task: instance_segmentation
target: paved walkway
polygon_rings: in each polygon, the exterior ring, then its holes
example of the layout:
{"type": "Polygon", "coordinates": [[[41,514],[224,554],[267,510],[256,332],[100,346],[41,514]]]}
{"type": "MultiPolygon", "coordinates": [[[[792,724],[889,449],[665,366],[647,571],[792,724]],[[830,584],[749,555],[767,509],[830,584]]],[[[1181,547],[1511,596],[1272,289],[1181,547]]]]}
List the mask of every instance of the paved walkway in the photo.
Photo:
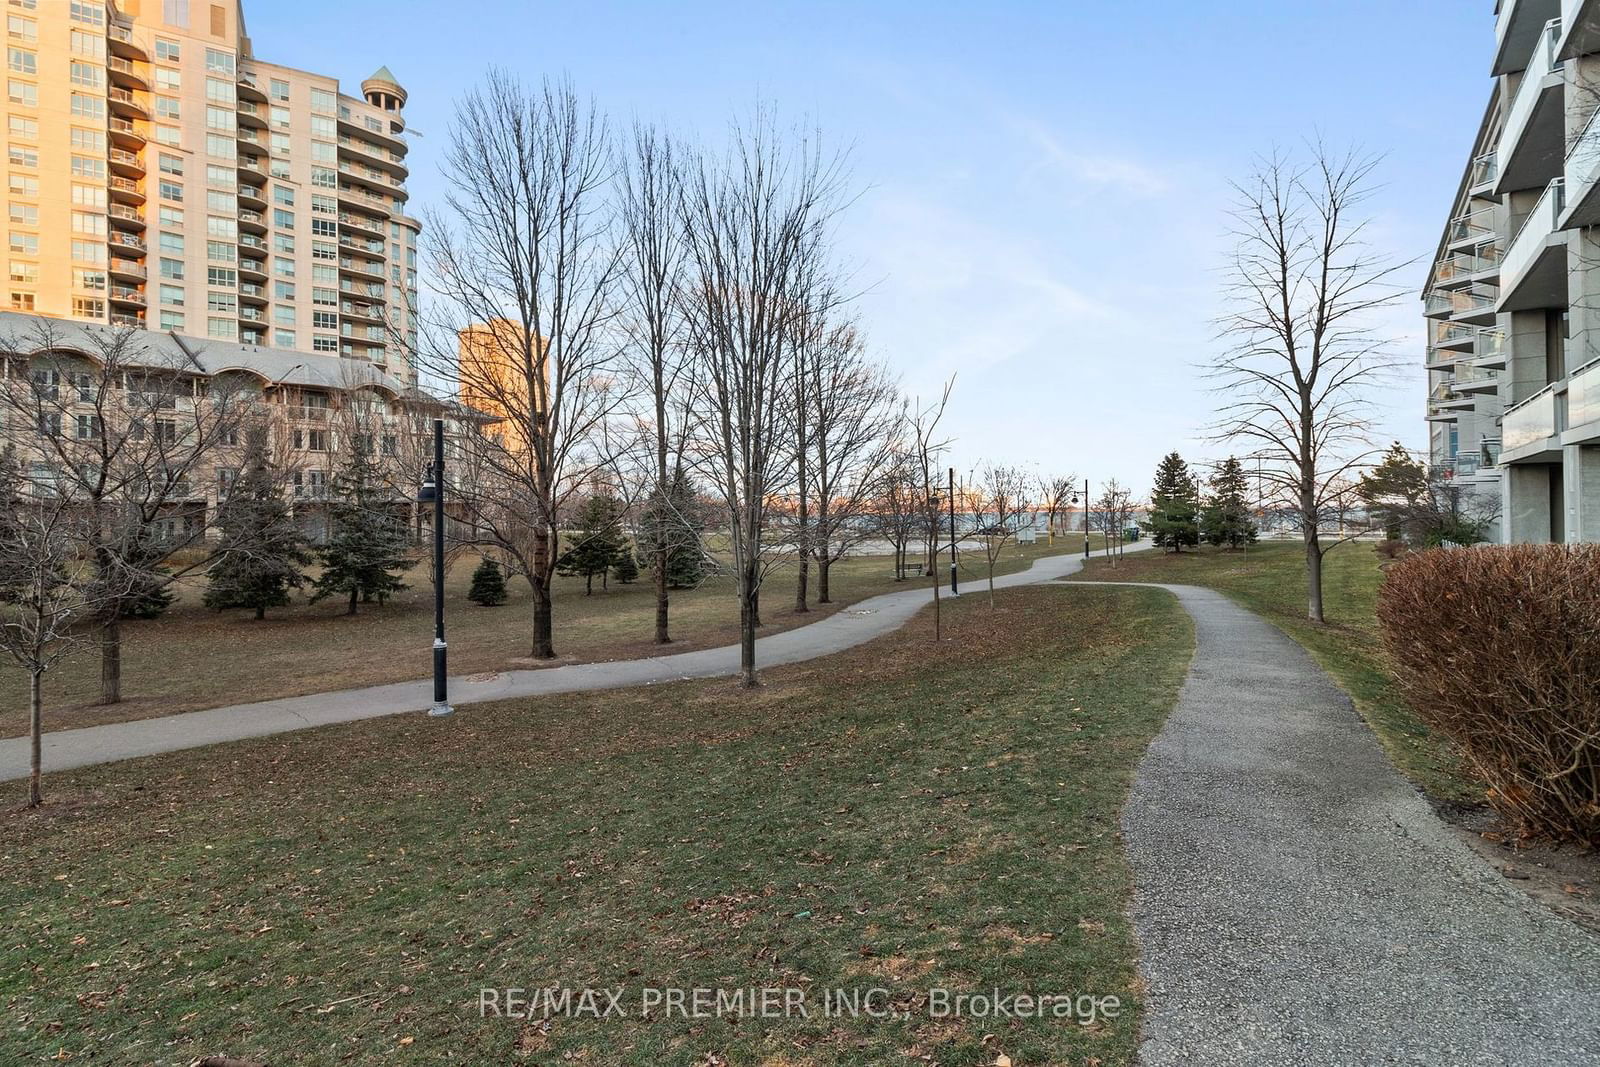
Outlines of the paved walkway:
{"type": "Polygon", "coordinates": [[[1133,911],[1149,993],[1140,1061],[1147,1067],[1165,1065],[1600,1064],[1600,940],[1535,904],[1460,842],[1386,757],[1345,696],[1299,646],[1271,625],[1211,590],[1167,585],[1196,620],[1197,650],[1178,705],[1139,767],[1122,826],[1137,881],[1133,911]]]}
{"type": "MultiPolygon", "coordinates": [[[[432,680],[423,680],[266,701],[148,719],[47,733],[43,738],[42,765],[49,772],[331,724],[427,709],[432,703],[432,680]]],[[[451,703],[456,706],[501,699],[733,675],[739,670],[737,645],[634,660],[610,661],[451,678],[451,703]]],[[[892,631],[930,603],[930,591],[923,587],[873,597],[812,623],[759,639],[756,659],[762,668],[792,663],[838,652],[892,631]]],[[[997,588],[1039,583],[1077,572],[1083,557],[1069,554],[1037,559],[1029,570],[995,578],[997,588]]],[[[30,762],[26,737],[0,740],[0,781],[26,778],[30,762]]],[[[966,596],[986,589],[986,583],[968,584],[966,596]]],[[[1127,546],[1128,552],[1147,548],[1146,542],[1127,546]]]]}

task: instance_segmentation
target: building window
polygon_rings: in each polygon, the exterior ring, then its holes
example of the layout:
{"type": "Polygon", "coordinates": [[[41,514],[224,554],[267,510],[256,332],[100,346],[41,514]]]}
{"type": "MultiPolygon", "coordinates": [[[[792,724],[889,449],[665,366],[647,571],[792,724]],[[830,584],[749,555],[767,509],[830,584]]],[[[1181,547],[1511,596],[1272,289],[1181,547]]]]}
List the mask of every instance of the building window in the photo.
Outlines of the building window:
{"type": "Polygon", "coordinates": [[[276,347],[287,349],[294,349],[297,347],[295,330],[279,329],[274,332],[274,343],[276,347]]]}
{"type": "Polygon", "coordinates": [[[28,146],[14,145],[8,145],[8,161],[12,167],[37,168],[38,164],[37,149],[28,146]]]}
{"type": "Polygon", "coordinates": [[[95,88],[104,88],[104,68],[94,64],[75,61],[69,63],[69,78],[72,84],[95,88]]]}
{"type": "Polygon", "coordinates": [[[157,59],[165,62],[178,63],[181,58],[181,44],[177,41],[159,38],[155,39],[155,55],[157,59]]]}
{"type": "Polygon", "coordinates": [[[102,121],[105,117],[105,102],[103,98],[77,93],[72,93],[70,101],[70,111],[73,115],[102,121]]]}
{"type": "Polygon", "coordinates": [[[214,312],[223,312],[231,314],[237,314],[238,308],[238,302],[235,294],[222,292],[208,292],[208,310],[214,312]]]}
{"type": "Polygon", "coordinates": [[[101,34],[92,34],[88,32],[73,29],[69,35],[69,48],[72,53],[103,60],[105,56],[105,37],[101,34]]]}
{"type": "Polygon", "coordinates": [[[313,335],[312,346],[313,351],[320,352],[336,352],[338,348],[338,340],[336,336],[328,335],[313,335]]]}
{"type": "MultiPolygon", "coordinates": [[[[280,229],[293,229],[295,216],[292,211],[281,209],[274,209],[273,216],[273,225],[280,229]]],[[[281,243],[287,240],[289,247],[282,250],[293,251],[293,243],[292,238],[287,238],[279,234],[277,239],[281,243]]]]}
{"type": "Polygon", "coordinates": [[[338,318],[336,313],[321,311],[313,311],[312,320],[313,327],[318,329],[337,330],[338,326],[338,318]]]}
{"type": "Polygon", "coordinates": [[[183,260],[167,258],[159,258],[159,273],[160,277],[171,280],[184,280],[185,274],[185,265],[183,260]]]}
{"type": "Polygon", "coordinates": [[[39,268],[38,264],[24,262],[13,260],[9,268],[9,277],[12,282],[35,283],[39,280],[39,268]]]}
{"type": "Polygon", "coordinates": [[[37,205],[27,204],[14,201],[9,201],[8,206],[8,218],[11,223],[33,227],[37,227],[39,220],[39,209],[37,205]]]}
{"type": "Polygon", "coordinates": [[[71,256],[74,261],[100,264],[105,262],[106,256],[106,247],[103,242],[78,240],[74,239],[71,244],[71,256]]]}
{"type": "Polygon", "coordinates": [[[207,273],[208,285],[220,287],[233,288],[237,282],[237,275],[235,270],[229,268],[207,267],[207,273]]]}
{"type": "Polygon", "coordinates": [[[295,262],[291,259],[279,256],[274,258],[274,273],[281,277],[293,277],[295,274],[295,262]]]}
{"type": "Polygon", "coordinates": [[[175,69],[162,67],[157,67],[154,71],[154,79],[157,89],[169,92],[181,92],[181,72],[175,69]]]}
{"type": "Polygon", "coordinates": [[[337,172],[331,168],[313,167],[311,171],[311,184],[316,187],[337,188],[337,172]]]}
{"type": "Polygon", "coordinates": [[[33,51],[15,47],[8,47],[8,69],[13,72],[22,74],[33,75],[37,74],[37,55],[33,51]]]}
{"type": "Polygon", "coordinates": [[[104,179],[106,175],[105,161],[77,155],[73,155],[70,162],[71,174],[75,177],[100,180],[104,179]]]}
{"type": "Polygon", "coordinates": [[[81,414],[76,417],[76,438],[80,440],[94,439],[99,436],[101,423],[99,416],[90,414],[81,414]]]}
{"type": "Polygon", "coordinates": [[[209,72],[224,74],[232,76],[235,72],[235,60],[232,53],[207,47],[205,57],[205,69],[209,72]]]}
{"type": "Polygon", "coordinates": [[[269,109],[269,120],[272,127],[286,130],[290,127],[291,119],[291,113],[289,108],[272,104],[269,109]]]}
{"type": "Polygon", "coordinates": [[[158,208],[158,221],[162,226],[182,227],[184,222],[184,213],[182,209],[163,205],[158,208]]]}
{"type": "Polygon", "coordinates": [[[310,92],[311,104],[311,111],[318,114],[327,115],[334,115],[337,109],[335,93],[325,89],[312,88],[310,92]]]}
{"type": "Polygon", "coordinates": [[[163,20],[167,25],[185,29],[189,29],[189,0],[163,0],[163,20]]]}
{"type": "Polygon", "coordinates": [[[159,251],[181,255],[185,250],[185,241],[183,235],[174,233],[161,232],[158,237],[159,251]]]}
{"type": "Polygon", "coordinates": [[[180,183],[163,180],[159,180],[158,185],[158,195],[165,199],[176,201],[183,201],[183,189],[180,183]]]}
{"type": "Polygon", "coordinates": [[[181,121],[181,106],[179,98],[164,96],[154,96],[155,110],[157,117],[174,121],[181,121]]]}
{"type": "Polygon", "coordinates": [[[95,26],[102,26],[104,22],[104,10],[101,4],[88,2],[84,0],[71,0],[70,7],[70,17],[76,21],[95,26]]]}
{"type": "Polygon", "coordinates": [[[185,289],[181,286],[162,284],[159,289],[159,299],[162,304],[177,307],[185,306],[185,289]]]}
{"type": "Polygon", "coordinates": [[[185,317],[183,313],[164,310],[159,315],[160,328],[164,330],[175,330],[182,331],[185,327],[185,317]]]}
{"type": "Polygon", "coordinates": [[[107,190],[102,186],[87,186],[75,183],[72,187],[71,198],[73,204],[78,206],[104,208],[107,201],[107,190]]]}
{"type": "Polygon", "coordinates": [[[233,340],[237,333],[237,321],[232,318],[207,318],[207,335],[212,338],[233,340]]]}
{"type": "Polygon", "coordinates": [[[270,80],[269,85],[269,96],[275,100],[288,102],[289,98],[289,82],[275,78],[270,80]]]}
{"type": "Polygon", "coordinates": [[[7,15],[7,22],[8,36],[31,42],[37,41],[37,23],[34,19],[19,15],[7,15]]]}
{"type": "Polygon", "coordinates": [[[33,311],[35,307],[35,293],[12,291],[10,295],[10,305],[12,309],[24,311],[33,311]]]}
{"type": "MultiPolygon", "coordinates": [[[[11,78],[8,82],[8,102],[35,109],[38,105],[37,85],[11,78]]],[[[75,94],[73,98],[74,113],[78,113],[76,109],[79,97],[75,94]]]]}
{"type": "Polygon", "coordinates": [[[207,258],[214,261],[227,262],[236,262],[236,246],[227,242],[207,241],[207,258]]]}
{"type": "Polygon", "coordinates": [[[105,304],[102,299],[85,297],[72,297],[72,313],[75,317],[99,319],[105,314],[105,304]]]}
{"type": "Polygon", "coordinates": [[[173,147],[181,146],[181,128],[164,124],[154,124],[153,129],[153,139],[158,143],[173,147]]]}
{"type": "Polygon", "coordinates": [[[72,127],[69,133],[69,142],[72,148],[77,150],[104,153],[106,144],[106,135],[103,131],[72,127]]]}
{"type": "Polygon", "coordinates": [[[74,287],[91,291],[104,291],[107,283],[105,272],[101,270],[78,268],[73,268],[74,287]]]}
{"type": "Polygon", "coordinates": [[[8,128],[11,137],[29,140],[37,140],[39,127],[36,119],[13,115],[8,117],[8,128]]]}

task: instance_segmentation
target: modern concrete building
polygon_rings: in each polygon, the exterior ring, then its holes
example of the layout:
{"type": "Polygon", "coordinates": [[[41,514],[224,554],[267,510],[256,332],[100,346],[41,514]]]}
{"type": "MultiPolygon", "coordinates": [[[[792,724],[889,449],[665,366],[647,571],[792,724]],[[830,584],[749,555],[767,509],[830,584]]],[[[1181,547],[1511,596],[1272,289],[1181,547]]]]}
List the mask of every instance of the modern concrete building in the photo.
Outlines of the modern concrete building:
{"type": "Polygon", "coordinates": [[[1499,499],[1498,539],[1509,543],[1600,541],[1600,230],[1600,104],[1600,0],[1498,0],[1495,29],[1494,86],[1425,292],[1431,457],[1437,474],[1456,478],[1471,492],[1499,499]]]}
{"type": "Polygon", "coordinates": [[[402,381],[414,384],[417,221],[406,214],[405,91],[384,67],[362,83],[360,98],[343,94],[336,79],[270,63],[253,54],[240,0],[6,0],[7,100],[5,307],[79,321],[127,325],[366,361],[402,381]]]}

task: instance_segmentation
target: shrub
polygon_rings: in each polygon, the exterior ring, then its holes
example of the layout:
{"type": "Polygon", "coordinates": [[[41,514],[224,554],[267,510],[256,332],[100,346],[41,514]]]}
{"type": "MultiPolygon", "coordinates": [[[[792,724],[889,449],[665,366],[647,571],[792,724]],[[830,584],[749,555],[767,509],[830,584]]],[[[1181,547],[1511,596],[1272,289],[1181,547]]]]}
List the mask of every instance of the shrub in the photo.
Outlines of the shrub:
{"type": "Polygon", "coordinates": [[[1406,697],[1422,721],[1454,741],[1486,781],[1491,805],[1526,834],[1565,838],[1600,847],[1600,546],[1532,545],[1425,551],[1405,558],[1390,567],[1378,601],[1378,620],[1406,697]]]}
{"type": "Polygon", "coordinates": [[[482,606],[497,606],[506,602],[507,591],[502,571],[495,560],[485,557],[474,571],[467,596],[472,601],[482,606]]]}

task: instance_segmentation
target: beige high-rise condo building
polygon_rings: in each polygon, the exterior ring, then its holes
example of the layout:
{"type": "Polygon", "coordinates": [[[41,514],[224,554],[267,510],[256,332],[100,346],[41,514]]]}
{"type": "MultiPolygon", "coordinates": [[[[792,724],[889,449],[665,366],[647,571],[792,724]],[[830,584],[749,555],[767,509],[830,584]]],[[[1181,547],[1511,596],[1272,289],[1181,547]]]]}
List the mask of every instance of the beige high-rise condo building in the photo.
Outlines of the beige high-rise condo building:
{"type": "Polygon", "coordinates": [[[1430,391],[1427,410],[1435,475],[1454,478],[1470,493],[1499,503],[1498,540],[1510,542],[1600,542],[1600,0],[1498,0],[1494,10],[1493,85],[1425,293],[1430,391]]]}
{"type": "Polygon", "coordinates": [[[408,384],[415,384],[416,247],[421,224],[406,214],[405,91],[385,67],[362,82],[360,98],[343,94],[336,79],[266,62],[253,54],[239,0],[5,0],[7,64],[5,307],[64,319],[136,326],[218,341],[337,355],[370,363],[408,384]]]}

